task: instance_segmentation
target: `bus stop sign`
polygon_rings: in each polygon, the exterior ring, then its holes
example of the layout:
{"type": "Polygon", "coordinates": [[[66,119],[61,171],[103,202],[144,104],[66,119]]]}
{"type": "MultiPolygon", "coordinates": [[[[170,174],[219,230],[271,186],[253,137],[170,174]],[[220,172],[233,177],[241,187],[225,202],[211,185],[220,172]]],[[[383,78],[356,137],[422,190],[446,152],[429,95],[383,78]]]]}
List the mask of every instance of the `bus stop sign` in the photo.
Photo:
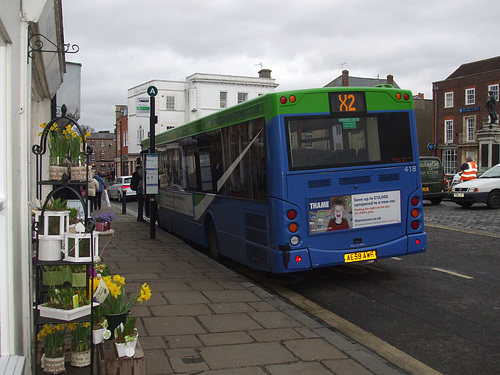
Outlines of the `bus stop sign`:
{"type": "Polygon", "coordinates": [[[157,87],[153,86],[149,86],[147,90],[147,92],[150,97],[154,97],[158,94],[158,90],[157,87]]]}

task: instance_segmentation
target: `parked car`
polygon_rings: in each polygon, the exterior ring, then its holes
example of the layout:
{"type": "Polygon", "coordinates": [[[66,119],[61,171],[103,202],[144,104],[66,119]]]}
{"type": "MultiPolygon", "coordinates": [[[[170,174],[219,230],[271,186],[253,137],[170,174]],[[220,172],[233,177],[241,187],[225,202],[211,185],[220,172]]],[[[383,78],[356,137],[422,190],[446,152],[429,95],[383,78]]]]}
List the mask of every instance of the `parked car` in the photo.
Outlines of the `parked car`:
{"type": "Polygon", "coordinates": [[[483,203],[487,204],[489,208],[500,209],[500,164],[497,164],[483,173],[482,175],[475,179],[462,182],[453,186],[450,197],[452,201],[466,208],[470,207],[475,203],[483,203]]]}
{"type": "Polygon", "coordinates": [[[132,176],[121,176],[116,178],[113,182],[109,184],[108,190],[108,194],[111,199],[115,199],[122,202],[123,194],[123,190],[126,189],[126,194],[127,200],[132,197],[136,197],[136,191],[130,189],[130,185],[132,176]]]}
{"type": "Polygon", "coordinates": [[[440,159],[438,157],[428,156],[422,156],[419,158],[420,162],[420,171],[421,175],[423,199],[428,200],[435,205],[440,204],[442,200],[447,194],[447,183],[443,166],[440,159]]]}

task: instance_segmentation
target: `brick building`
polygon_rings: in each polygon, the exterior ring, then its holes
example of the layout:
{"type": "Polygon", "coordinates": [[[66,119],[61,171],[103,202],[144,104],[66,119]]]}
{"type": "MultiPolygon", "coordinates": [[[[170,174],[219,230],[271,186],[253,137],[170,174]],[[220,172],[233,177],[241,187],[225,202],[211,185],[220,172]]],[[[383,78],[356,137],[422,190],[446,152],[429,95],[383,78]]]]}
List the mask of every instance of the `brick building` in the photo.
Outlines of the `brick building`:
{"type": "Polygon", "coordinates": [[[90,156],[90,163],[95,171],[102,176],[110,177],[112,178],[115,174],[116,141],[116,136],[114,133],[104,132],[93,132],[87,139],[88,144],[92,147],[93,152],[90,156]]]}
{"type": "Polygon", "coordinates": [[[467,156],[471,156],[478,164],[481,172],[499,162],[500,152],[500,129],[496,123],[490,126],[489,113],[485,104],[491,90],[498,102],[499,96],[500,74],[500,56],[494,58],[463,64],[448,77],[442,81],[433,82],[434,118],[434,137],[437,156],[441,157],[445,168],[445,173],[450,176],[457,172],[467,156]]]}

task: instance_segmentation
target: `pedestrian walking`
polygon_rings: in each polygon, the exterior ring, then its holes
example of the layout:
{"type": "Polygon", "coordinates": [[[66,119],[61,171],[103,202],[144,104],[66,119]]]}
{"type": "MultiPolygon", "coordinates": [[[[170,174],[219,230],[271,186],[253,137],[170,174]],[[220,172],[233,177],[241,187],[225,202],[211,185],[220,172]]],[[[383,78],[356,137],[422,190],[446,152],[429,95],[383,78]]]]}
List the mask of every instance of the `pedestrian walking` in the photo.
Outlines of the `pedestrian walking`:
{"type": "Polygon", "coordinates": [[[104,189],[108,188],[107,187],[106,183],[104,181],[100,176],[99,174],[95,174],[94,178],[98,181],[99,185],[99,187],[97,191],[96,196],[94,207],[95,210],[101,210],[101,200],[104,189]]]}
{"type": "Polygon", "coordinates": [[[132,176],[130,188],[136,192],[138,204],[138,212],[137,221],[141,222],[145,221],[143,217],[144,197],[143,185],[142,181],[143,179],[142,166],[137,164],[136,170],[132,176]]]}

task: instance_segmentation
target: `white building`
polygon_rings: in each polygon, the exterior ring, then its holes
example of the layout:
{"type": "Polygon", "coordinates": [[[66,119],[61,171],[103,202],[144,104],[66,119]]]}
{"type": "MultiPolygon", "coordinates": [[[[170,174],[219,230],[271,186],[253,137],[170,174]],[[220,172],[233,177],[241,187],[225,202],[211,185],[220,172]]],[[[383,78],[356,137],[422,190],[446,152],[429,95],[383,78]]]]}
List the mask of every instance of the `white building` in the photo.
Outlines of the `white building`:
{"type": "Polygon", "coordinates": [[[40,124],[51,120],[51,101],[62,82],[65,69],[64,43],[61,0],[12,0],[0,2],[0,345],[1,363],[7,360],[18,367],[10,374],[31,373],[31,350],[35,337],[32,317],[33,297],[31,293],[32,270],[31,231],[31,211],[28,202],[34,199],[36,191],[34,155],[31,150],[33,145],[39,142],[40,124]],[[53,52],[34,51],[36,39],[42,41],[44,48],[53,52]]]}
{"type": "Polygon", "coordinates": [[[135,171],[135,162],[141,151],[140,144],[143,139],[148,138],[150,128],[149,97],[147,90],[149,86],[154,86],[159,90],[155,98],[155,111],[158,121],[155,127],[155,135],[172,128],[251,99],[274,91],[278,85],[271,76],[271,70],[263,69],[259,73],[259,77],[251,77],[196,73],[189,76],[183,81],[153,80],[129,89],[128,94],[128,155],[121,155],[124,164],[121,171],[117,171],[117,176],[125,169],[129,171],[135,171]]]}

